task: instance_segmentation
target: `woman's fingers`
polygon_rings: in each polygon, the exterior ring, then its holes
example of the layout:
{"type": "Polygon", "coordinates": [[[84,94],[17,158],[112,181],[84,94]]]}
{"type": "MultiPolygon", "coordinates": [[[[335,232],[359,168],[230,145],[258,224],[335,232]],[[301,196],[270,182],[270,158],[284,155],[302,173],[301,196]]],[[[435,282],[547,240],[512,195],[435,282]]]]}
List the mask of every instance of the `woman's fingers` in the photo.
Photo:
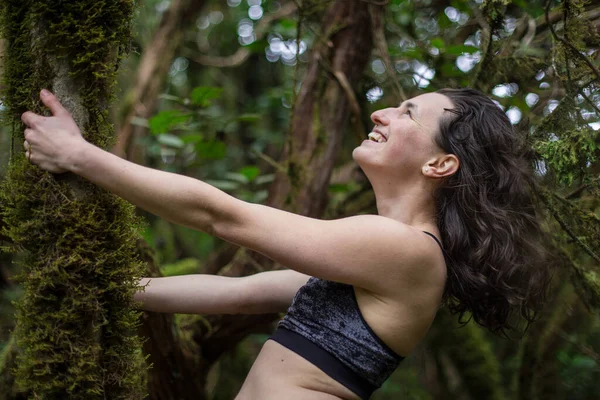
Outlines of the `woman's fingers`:
{"type": "Polygon", "coordinates": [[[33,127],[37,125],[37,123],[44,118],[30,111],[26,111],[28,112],[23,113],[21,117],[22,122],[27,126],[29,127],[33,127]]]}
{"type": "Polygon", "coordinates": [[[80,143],[85,141],[71,115],[62,105],[58,98],[48,91],[41,91],[40,98],[45,106],[52,112],[52,116],[42,116],[29,111],[22,114],[21,118],[26,127],[24,134],[24,149],[28,160],[33,164],[52,173],[60,173],[68,171],[65,167],[70,159],[73,152],[78,150],[80,143]]]}
{"type": "MultiPolygon", "coordinates": [[[[52,112],[53,116],[61,118],[62,117],[70,117],[70,113],[63,107],[59,100],[55,95],[44,89],[40,94],[40,98],[43,104],[52,112]]],[[[21,117],[22,122],[29,127],[35,127],[48,117],[45,117],[37,114],[30,111],[26,111],[28,112],[23,113],[21,117]]]]}
{"type": "Polygon", "coordinates": [[[52,113],[54,117],[70,116],[70,114],[62,105],[57,97],[46,89],[43,89],[40,94],[40,98],[44,105],[49,108],[52,113]]]}

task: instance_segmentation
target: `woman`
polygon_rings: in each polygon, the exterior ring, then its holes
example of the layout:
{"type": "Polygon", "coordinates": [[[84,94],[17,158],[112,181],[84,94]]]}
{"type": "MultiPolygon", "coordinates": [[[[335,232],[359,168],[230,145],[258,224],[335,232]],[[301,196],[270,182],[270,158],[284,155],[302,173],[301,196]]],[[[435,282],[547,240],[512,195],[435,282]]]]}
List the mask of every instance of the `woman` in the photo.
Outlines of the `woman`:
{"type": "Polygon", "coordinates": [[[468,312],[476,322],[500,334],[515,328],[513,317],[521,315],[528,322],[533,320],[545,292],[547,272],[539,266],[538,229],[528,188],[531,174],[523,157],[521,143],[504,113],[488,98],[475,90],[446,90],[421,95],[394,107],[372,113],[375,128],[352,154],[371,182],[376,197],[378,215],[363,215],[337,220],[323,221],[240,201],[201,181],[136,165],[85,142],[76,124],[54,95],[44,90],[40,97],[54,116],[46,118],[27,111],[21,118],[26,125],[24,146],[30,162],[53,173],[73,172],[141,207],[168,220],[200,230],[261,253],[291,269],[285,271],[267,272],[244,278],[230,278],[203,275],[145,279],[140,283],[147,288],[135,296],[146,310],[176,313],[264,313],[289,311],[270,341],[266,342],[236,399],[366,399],[393,371],[399,363],[423,339],[444,299],[459,316],[468,312]]]}

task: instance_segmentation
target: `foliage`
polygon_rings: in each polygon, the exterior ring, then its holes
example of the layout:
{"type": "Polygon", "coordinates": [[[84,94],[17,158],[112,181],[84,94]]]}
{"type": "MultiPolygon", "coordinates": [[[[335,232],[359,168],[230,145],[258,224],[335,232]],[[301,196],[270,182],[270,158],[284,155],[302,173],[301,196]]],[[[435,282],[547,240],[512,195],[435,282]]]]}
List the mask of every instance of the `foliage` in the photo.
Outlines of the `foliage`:
{"type": "MultiPolygon", "coordinates": [[[[392,61],[388,66],[377,48],[374,52],[371,67],[366,71],[358,97],[363,112],[362,129],[368,133],[370,110],[398,105],[400,94],[395,87],[400,86],[408,97],[445,87],[474,87],[489,93],[507,113],[532,146],[531,160],[538,177],[539,214],[554,240],[549,246],[556,265],[567,270],[584,304],[594,308],[599,304],[598,279],[598,217],[598,132],[596,124],[600,96],[597,92],[597,77],[584,58],[594,59],[598,44],[596,6],[582,1],[509,0],[416,2],[393,0],[388,3],[385,27],[386,50],[392,61]],[[562,42],[558,38],[566,39],[575,49],[562,42]],[[548,25],[546,14],[555,22],[548,25]]],[[[180,99],[190,98],[196,86],[224,88],[220,96],[205,111],[225,122],[247,112],[262,115],[259,121],[226,129],[227,157],[212,161],[187,144],[176,148],[176,140],[162,141],[162,150],[173,146],[172,157],[154,165],[200,177],[242,198],[255,189],[237,174],[246,168],[258,168],[262,177],[284,168],[292,178],[306,160],[282,166],[255,156],[257,150],[271,161],[280,154],[287,118],[281,115],[297,91],[288,88],[295,72],[300,85],[306,71],[307,57],[296,57],[281,49],[293,49],[298,32],[309,53],[322,40],[318,10],[312,15],[311,3],[305,3],[298,15],[309,16],[300,25],[297,18],[286,18],[273,22],[266,39],[247,35],[241,27],[256,27],[258,22],[248,22],[249,3],[232,1],[229,8],[213,2],[206,10],[196,31],[198,48],[192,50],[214,56],[233,53],[238,45],[250,48],[253,55],[247,62],[231,69],[202,67],[196,63],[188,48],[188,67],[171,75],[167,93],[180,99]],[[271,80],[263,78],[262,70],[271,73],[271,80]]],[[[432,350],[437,365],[433,368],[449,380],[457,373],[462,379],[487,370],[494,378],[477,378],[487,385],[505,389],[493,395],[515,398],[518,390],[517,372],[522,361],[514,343],[503,342],[468,326],[457,331],[449,324],[439,329],[448,337],[443,350],[432,350]],[[474,351],[468,353],[452,350],[449,364],[441,361],[443,352],[463,346],[466,340],[474,351]]],[[[373,201],[364,195],[364,184],[356,173],[350,178],[333,178],[330,188],[332,198],[327,217],[336,218],[349,209],[359,212],[374,212],[373,201]]],[[[208,113],[193,116],[168,132],[182,139],[197,124],[210,120],[208,113]]],[[[353,133],[348,133],[337,164],[343,170],[356,143],[353,133]]],[[[184,100],[169,100],[162,103],[161,113],[176,109],[185,115],[190,111],[184,100]]],[[[581,393],[599,393],[591,381],[581,379],[581,393]]],[[[201,137],[224,131],[216,124],[205,124],[201,137]]],[[[570,360],[580,360],[574,355],[564,359],[561,371],[568,373],[570,360]]],[[[426,373],[408,367],[402,377],[426,373]]],[[[267,15],[273,2],[263,1],[260,6],[267,15]]],[[[476,389],[465,385],[457,390],[469,392],[476,389]]],[[[416,388],[404,396],[419,392],[416,388]]]]}
{"type": "MultiPolygon", "coordinates": [[[[553,241],[549,245],[551,264],[568,276],[582,304],[595,311],[600,306],[599,260],[600,253],[598,124],[600,97],[598,90],[598,4],[579,0],[468,0],[434,0],[422,1],[389,0],[383,28],[387,60],[377,47],[356,94],[361,111],[356,130],[368,132],[370,111],[398,104],[403,98],[445,87],[475,87],[489,94],[507,114],[532,147],[531,162],[537,173],[538,212],[553,241]]],[[[324,8],[333,2],[302,1],[300,12],[275,19],[260,33],[259,25],[286,2],[270,0],[257,1],[209,1],[197,24],[186,32],[186,42],[173,62],[157,115],[134,123],[149,127],[150,134],[138,141],[139,163],[200,178],[242,199],[258,203],[266,201],[270,184],[277,173],[283,171],[293,178],[302,175],[305,158],[283,166],[277,161],[289,133],[290,112],[305,78],[310,53],[325,40],[321,27],[324,8]],[[249,51],[247,60],[228,69],[202,65],[196,56],[227,57],[242,49],[249,51]],[[259,7],[263,14],[255,20],[248,14],[259,7]]],[[[379,399],[414,398],[519,398],[519,386],[527,382],[521,374],[533,357],[546,366],[533,372],[535,385],[561,388],[554,395],[585,399],[600,397],[598,385],[598,317],[579,308],[565,309],[548,310],[563,323],[568,312],[587,324],[540,324],[532,340],[552,344],[527,354],[517,343],[494,338],[471,324],[457,329],[442,317],[433,328],[440,336],[429,338],[422,366],[412,360],[402,366],[375,396],[379,399]]],[[[149,221],[143,233],[159,254],[163,273],[170,275],[202,271],[225,246],[203,234],[193,233],[147,216],[149,221]]],[[[376,211],[373,199],[361,174],[349,168],[351,150],[357,145],[354,131],[348,132],[336,161],[338,168],[330,183],[328,218],[376,211]]],[[[39,85],[52,83],[42,67],[31,74],[32,52],[10,52],[6,69],[8,76],[18,77],[20,85],[6,84],[5,104],[17,111],[9,116],[11,124],[24,109],[40,110],[34,100],[39,85]]],[[[213,398],[230,398],[238,388],[259,348],[253,338],[244,341],[214,367],[213,398]]],[[[146,0],[135,23],[137,45],[142,52],[168,1],[146,0]]],[[[66,41],[63,28],[53,38],[58,54],[90,53],[101,59],[92,34],[79,37],[84,44],[73,45],[73,34],[66,41]]],[[[17,172],[50,188],[28,184],[28,190],[52,190],[58,198],[61,192],[76,203],[71,186],[56,186],[23,165],[17,172]]],[[[120,72],[119,81],[125,92],[117,99],[125,103],[137,69],[135,53],[120,72]]],[[[13,13],[4,35],[20,32],[26,9],[15,0],[6,0],[13,13]]],[[[75,80],[98,82],[96,75],[77,61],[72,66],[75,80]]],[[[116,29],[111,49],[129,47],[122,30],[116,29]]],[[[90,127],[85,134],[103,146],[113,139],[95,133],[90,127]]],[[[192,322],[186,320],[186,338],[198,338],[192,322]]],[[[45,2],[44,9],[65,6],[66,2],[45,2]]],[[[79,30],[86,19],[66,19],[79,30]]],[[[99,69],[98,74],[110,77],[115,68],[99,69]]],[[[315,114],[325,115],[336,111],[322,106],[315,114]]],[[[34,213],[24,207],[19,211],[29,220],[34,213]]],[[[219,324],[212,324],[211,334],[218,334],[219,324]]],[[[105,89],[97,89],[100,100],[106,97],[105,89]]],[[[48,232],[54,234],[57,225],[48,224],[48,232]]],[[[40,207],[27,199],[33,211],[40,207]]],[[[81,0],[70,2],[75,10],[81,0]]],[[[15,148],[23,139],[14,137],[15,148]]],[[[23,156],[14,154],[17,165],[23,156]]],[[[561,302],[562,293],[552,292],[561,302]]]]}

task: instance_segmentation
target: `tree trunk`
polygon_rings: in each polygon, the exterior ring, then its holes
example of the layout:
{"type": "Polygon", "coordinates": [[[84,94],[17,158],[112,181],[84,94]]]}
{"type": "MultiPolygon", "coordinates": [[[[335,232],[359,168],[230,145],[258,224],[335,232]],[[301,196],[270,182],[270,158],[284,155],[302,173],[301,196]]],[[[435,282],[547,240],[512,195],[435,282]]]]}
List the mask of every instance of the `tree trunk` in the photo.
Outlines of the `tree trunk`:
{"type": "MultiPolygon", "coordinates": [[[[148,357],[148,363],[152,365],[148,375],[148,386],[149,396],[148,400],[205,399],[204,387],[205,381],[195,372],[201,369],[200,365],[201,357],[193,351],[198,350],[196,344],[190,341],[187,343],[182,340],[174,323],[173,314],[144,312],[142,316],[142,324],[140,328],[140,335],[146,339],[143,348],[144,352],[148,357]]],[[[161,273],[155,262],[152,251],[143,240],[138,239],[138,256],[146,263],[148,276],[160,277],[161,273]]]]}
{"type": "MultiPolygon", "coordinates": [[[[315,44],[301,90],[298,95],[291,124],[291,131],[280,162],[287,167],[287,173],[279,173],[271,187],[267,205],[282,208],[312,217],[321,217],[327,203],[328,184],[336,157],[349,124],[353,98],[340,82],[340,78],[355,84],[360,81],[373,47],[369,7],[374,7],[374,13],[383,13],[384,8],[357,1],[335,1],[328,7],[323,20],[321,39],[315,44]]],[[[266,329],[278,316],[215,316],[210,319],[214,328],[209,334],[204,326],[198,325],[198,332],[195,337],[208,364],[213,362],[226,351],[231,349],[246,335],[261,326],[266,329]]],[[[257,264],[262,271],[274,268],[273,263],[261,256],[241,248],[232,258],[231,262],[221,270],[230,276],[243,276],[257,272],[257,264]]]]}
{"type": "Polygon", "coordinates": [[[586,312],[581,305],[576,293],[571,285],[563,284],[554,291],[551,298],[555,299],[540,320],[533,326],[523,344],[521,363],[518,373],[518,400],[524,400],[561,399],[560,386],[560,373],[558,369],[557,355],[560,349],[566,343],[560,335],[565,328],[570,331],[569,327],[573,328],[581,324],[581,319],[586,312]]]}
{"type": "Polygon", "coordinates": [[[163,87],[167,75],[176,51],[181,45],[186,30],[197,18],[204,6],[205,0],[173,0],[170,6],[164,14],[160,24],[148,46],[144,50],[138,69],[136,85],[133,90],[132,103],[119,132],[118,142],[113,150],[115,154],[125,158],[131,159],[130,149],[135,139],[144,136],[146,128],[132,123],[135,118],[149,119],[155,112],[158,101],[158,96],[163,87]]]}
{"type": "Polygon", "coordinates": [[[138,224],[131,205],[73,175],[53,176],[29,164],[21,151],[24,138],[19,116],[28,109],[42,114],[47,112],[39,102],[39,92],[43,87],[54,91],[72,115],[88,141],[104,148],[114,140],[112,129],[106,121],[108,107],[119,62],[129,46],[134,0],[77,0],[49,2],[45,0],[4,0],[0,5],[0,23],[7,45],[4,67],[2,100],[7,109],[5,123],[13,128],[13,144],[11,162],[1,192],[5,231],[15,244],[15,249],[24,251],[22,259],[24,295],[18,306],[17,324],[18,364],[17,381],[39,399],[131,399],[144,397],[142,361],[140,357],[141,342],[134,333],[139,313],[132,311],[132,301],[142,269],[135,257],[135,240],[138,224]]]}
{"type": "MultiPolygon", "coordinates": [[[[435,324],[431,333],[431,343],[437,356],[446,356],[446,360],[442,357],[442,365],[449,364],[456,372],[457,376],[453,377],[446,373],[445,380],[452,393],[454,399],[465,393],[471,399],[503,400],[507,398],[504,389],[498,361],[492,349],[491,344],[484,334],[483,330],[471,322],[464,326],[458,328],[453,318],[446,309],[441,309],[438,313],[435,324]],[[454,379],[455,382],[448,382],[454,379]]],[[[441,371],[449,369],[441,367],[441,371]]]]}

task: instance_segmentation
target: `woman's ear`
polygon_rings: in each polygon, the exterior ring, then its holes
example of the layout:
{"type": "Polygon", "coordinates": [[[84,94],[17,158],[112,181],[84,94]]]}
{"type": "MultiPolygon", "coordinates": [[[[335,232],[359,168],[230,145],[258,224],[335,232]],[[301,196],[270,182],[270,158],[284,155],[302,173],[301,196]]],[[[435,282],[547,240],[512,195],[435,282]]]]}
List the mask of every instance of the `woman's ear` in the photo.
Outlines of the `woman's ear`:
{"type": "Polygon", "coordinates": [[[427,162],[423,168],[423,174],[428,177],[436,179],[439,179],[451,176],[457,172],[460,165],[460,162],[457,157],[453,154],[444,154],[440,156],[427,162]]]}

